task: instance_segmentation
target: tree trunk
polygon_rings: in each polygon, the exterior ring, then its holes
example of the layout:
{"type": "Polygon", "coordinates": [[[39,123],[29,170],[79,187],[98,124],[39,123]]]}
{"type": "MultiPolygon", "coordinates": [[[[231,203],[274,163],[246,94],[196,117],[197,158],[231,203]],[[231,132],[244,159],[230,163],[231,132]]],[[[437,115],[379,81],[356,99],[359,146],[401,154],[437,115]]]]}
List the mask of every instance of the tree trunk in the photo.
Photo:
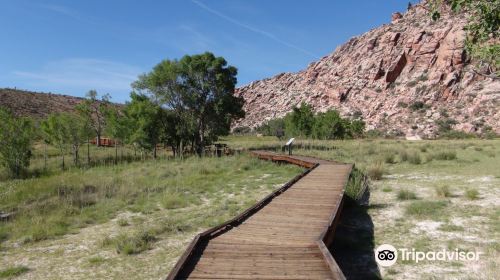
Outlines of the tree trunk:
{"type": "Polygon", "coordinates": [[[96,142],[96,146],[99,147],[100,147],[101,140],[101,136],[100,133],[97,133],[96,142]]]}
{"type": "Polygon", "coordinates": [[[64,152],[62,152],[62,170],[65,170],[65,161],[64,152]]]}
{"type": "Polygon", "coordinates": [[[45,143],[44,148],[44,170],[47,170],[47,144],[48,143],[44,142],[45,143]]]}
{"type": "Polygon", "coordinates": [[[158,145],[154,144],[153,153],[153,159],[155,159],[156,161],[157,157],[157,146],[158,145]]]}
{"type": "Polygon", "coordinates": [[[87,163],[90,168],[90,140],[88,137],[87,141],[88,139],[87,144],[87,163]]]}
{"type": "Polygon", "coordinates": [[[183,140],[180,141],[179,156],[182,160],[183,158],[183,153],[184,149],[183,144],[183,140]]]}
{"type": "Polygon", "coordinates": [[[115,146],[114,144],[115,148],[115,166],[118,162],[118,145],[116,139],[115,141],[115,146]]]}

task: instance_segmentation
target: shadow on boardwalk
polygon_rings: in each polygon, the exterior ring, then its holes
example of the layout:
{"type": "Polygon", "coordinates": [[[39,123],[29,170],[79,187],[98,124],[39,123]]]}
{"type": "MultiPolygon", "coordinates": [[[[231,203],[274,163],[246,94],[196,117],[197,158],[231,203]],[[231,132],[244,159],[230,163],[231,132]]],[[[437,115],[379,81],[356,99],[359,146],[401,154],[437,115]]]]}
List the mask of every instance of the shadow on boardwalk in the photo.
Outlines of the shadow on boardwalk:
{"type": "Polygon", "coordinates": [[[374,257],[374,226],[372,220],[367,211],[371,207],[385,207],[383,206],[363,206],[356,203],[352,200],[346,199],[341,215],[340,222],[337,227],[334,240],[330,249],[331,252],[347,279],[381,279],[380,273],[374,257]]]}

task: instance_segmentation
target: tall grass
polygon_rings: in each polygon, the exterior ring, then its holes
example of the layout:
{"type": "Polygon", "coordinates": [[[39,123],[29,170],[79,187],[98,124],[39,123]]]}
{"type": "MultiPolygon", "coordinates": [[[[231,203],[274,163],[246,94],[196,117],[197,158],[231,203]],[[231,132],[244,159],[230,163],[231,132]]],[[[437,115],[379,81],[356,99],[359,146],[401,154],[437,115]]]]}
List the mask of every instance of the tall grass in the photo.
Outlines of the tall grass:
{"type": "MultiPolygon", "coordinates": [[[[239,193],[244,185],[248,190],[256,189],[265,182],[255,180],[264,173],[270,175],[264,184],[270,185],[286,181],[303,170],[293,165],[280,165],[256,159],[245,155],[231,157],[215,158],[200,158],[194,157],[183,160],[161,160],[99,167],[86,170],[77,169],[43,178],[11,181],[0,183],[0,212],[15,212],[14,218],[7,222],[0,223],[0,233],[3,239],[19,239],[24,242],[34,242],[63,235],[91,224],[106,222],[120,212],[127,211],[149,214],[160,209],[166,210],[200,206],[203,200],[210,200],[228,193],[239,193]]],[[[235,211],[241,210],[244,205],[238,203],[235,211]]],[[[220,217],[226,218],[228,214],[224,213],[220,217]]],[[[211,219],[206,219],[206,223],[211,223],[211,219]]]]}

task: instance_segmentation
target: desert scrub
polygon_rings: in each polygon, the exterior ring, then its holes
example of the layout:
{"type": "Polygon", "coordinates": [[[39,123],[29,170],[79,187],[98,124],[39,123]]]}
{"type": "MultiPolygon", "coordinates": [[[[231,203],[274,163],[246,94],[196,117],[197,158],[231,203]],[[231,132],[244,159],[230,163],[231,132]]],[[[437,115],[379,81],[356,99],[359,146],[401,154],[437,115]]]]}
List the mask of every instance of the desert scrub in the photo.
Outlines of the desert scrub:
{"type": "Polygon", "coordinates": [[[353,168],[353,169],[350,175],[349,180],[346,187],[345,194],[351,198],[356,201],[357,200],[361,198],[365,189],[366,180],[366,176],[363,172],[356,168],[353,168]]]}
{"type": "Polygon", "coordinates": [[[422,160],[419,153],[415,151],[411,153],[407,156],[407,160],[410,164],[414,164],[416,165],[421,164],[422,160]]]}
{"type": "Polygon", "coordinates": [[[452,195],[450,189],[451,188],[447,185],[438,185],[440,186],[436,186],[435,189],[437,196],[443,198],[451,197],[452,195]]]}
{"type": "Polygon", "coordinates": [[[470,188],[465,191],[465,197],[470,200],[475,200],[479,198],[479,193],[476,189],[472,189],[470,188]]]}
{"type": "Polygon", "coordinates": [[[376,161],[375,163],[368,167],[366,172],[370,179],[375,180],[381,180],[385,171],[384,168],[384,167],[381,161],[376,161]]]}
{"type": "Polygon", "coordinates": [[[25,266],[17,266],[15,267],[11,267],[1,270],[0,271],[0,278],[5,279],[10,279],[21,275],[29,271],[29,268],[25,266]]]}
{"type": "Polygon", "coordinates": [[[405,213],[409,216],[413,216],[419,218],[434,218],[442,216],[442,210],[449,204],[445,201],[416,201],[406,206],[405,213]]]}
{"type": "Polygon", "coordinates": [[[455,160],[457,157],[457,155],[455,151],[442,151],[431,154],[430,154],[428,158],[429,161],[434,159],[435,160],[455,160]]]}
{"type": "Polygon", "coordinates": [[[121,218],[117,220],[117,224],[122,227],[128,226],[129,224],[128,220],[125,218],[121,218]]]}
{"type": "Polygon", "coordinates": [[[384,156],[384,162],[388,164],[392,164],[396,163],[395,156],[395,154],[391,152],[386,152],[384,156]]]}
{"type": "Polygon", "coordinates": [[[101,243],[105,246],[114,246],[117,253],[129,255],[134,254],[138,254],[146,250],[150,249],[152,245],[157,239],[153,234],[147,231],[141,231],[131,235],[121,234],[113,238],[107,238],[101,243]]]}
{"type": "MultiPolygon", "coordinates": [[[[227,193],[241,193],[243,185],[247,191],[258,192],[262,184],[268,187],[283,183],[304,170],[294,165],[281,165],[253,158],[246,155],[216,158],[202,158],[194,157],[183,160],[158,160],[91,168],[86,170],[77,169],[41,178],[0,182],[0,211],[8,213],[16,211],[16,215],[9,221],[0,223],[0,232],[9,233],[5,238],[27,242],[34,242],[58,237],[89,225],[103,223],[115,218],[118,213],[126,211],[148,214],[161,209],[175,209],[200,206],[202,199],[214,199],[227,193]],[[266,180],[256,181],[266,173],[266,180]],[[210,166],[201,173],[200,168],[204,166],[210,166]]],[[[235,211],[241,211],[243,206],[238,204],[235,211]]]]}
{"type": "Polygon", "coordinates": [[[400,200],[413,200],[417,199],[417,197],[415,193],[411,191],[405,189],[403,190],[398,191],[397,195],[397,199],[400,200]]]}

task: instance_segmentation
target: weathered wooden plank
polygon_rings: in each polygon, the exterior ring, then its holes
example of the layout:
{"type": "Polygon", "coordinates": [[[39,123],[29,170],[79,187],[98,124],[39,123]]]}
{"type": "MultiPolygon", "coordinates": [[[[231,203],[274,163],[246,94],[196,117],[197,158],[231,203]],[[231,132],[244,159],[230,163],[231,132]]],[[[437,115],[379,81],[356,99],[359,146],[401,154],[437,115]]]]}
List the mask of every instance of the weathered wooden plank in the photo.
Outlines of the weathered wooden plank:
{"type": "Polygon", "coordinates": [[[308,173],[298,177],[231,221],[199,235],[177,264],[167,279],[345,279],[323,242],[329,242],[329,234],[334,232],[336,223],[342,202],[343,194],[352,166],[303,156],[287,156],[266,152],[254,153],[258,158],[275,161],[287,162],[309,168],[308,173]]]}

